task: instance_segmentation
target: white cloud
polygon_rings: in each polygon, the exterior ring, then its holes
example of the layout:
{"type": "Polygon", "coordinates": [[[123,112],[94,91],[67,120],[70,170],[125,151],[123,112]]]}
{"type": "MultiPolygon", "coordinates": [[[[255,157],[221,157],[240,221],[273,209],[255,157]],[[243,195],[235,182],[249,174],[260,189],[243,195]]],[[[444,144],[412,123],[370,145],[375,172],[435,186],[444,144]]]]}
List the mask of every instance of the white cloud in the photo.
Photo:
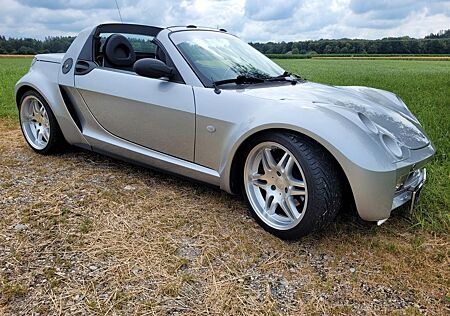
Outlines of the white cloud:
{"type": "MultiPolygon", "coordinates": [[[[194,24],[198,25],[224,28],[248,41],[285,41],[327,38],[377,38],[408,35],[414,37],[422,37],[432,32],[450,28],[450,1],[434,0],[381,0],[377,1],[357,0],[333,0],[329,1],[309,0],[176,0],[118,0],[124,22],[136,23],[161,26],[194,24]]],[[[101,23],[118,21],[119,19],[114,0],[0,0],[0,34],[15,37],[32,37],[41,38],[51,35],[75,35],[85,27],[101,23]]]]}
{"type": "Polygon", "coordinates": [[[269,3],[264,0],[247,0],[245,6],[245,12],[247,17],[253,20],[262,21],[269,21],[287,19],[293,16],[296,9],[304,1],[292,0],[273,0],[269,3]]]}

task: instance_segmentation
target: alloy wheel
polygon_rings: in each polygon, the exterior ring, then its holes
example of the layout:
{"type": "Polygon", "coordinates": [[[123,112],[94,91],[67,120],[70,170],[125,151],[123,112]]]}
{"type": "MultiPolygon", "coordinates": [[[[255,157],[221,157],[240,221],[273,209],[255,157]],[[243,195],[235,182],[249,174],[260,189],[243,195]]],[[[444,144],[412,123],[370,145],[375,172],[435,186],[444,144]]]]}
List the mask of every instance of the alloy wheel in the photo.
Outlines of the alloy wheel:
{"type": "Polygon", "coordinates": [[[263,142],[254,147],[250,152],[247,158],[244,168],[244,183],[247,196],[251,205],[257,214],[265,223],[273,228],[280,230],[286,230],[295,227],[302,219],[306,210],[308,199],[307,185],[303,171],[295,156],[286,148],[280,144],[273,142],[263,142]]]}
{"type": "Polygon", "coordinates": [[[20,110],[21,127],[28,142],[32,147],[38,150],[44,149],[47,145],[49,141],[50,135],[50,124],[48,114],[43,104],[37,97],[29,95],[23,99],[20,110]]]}

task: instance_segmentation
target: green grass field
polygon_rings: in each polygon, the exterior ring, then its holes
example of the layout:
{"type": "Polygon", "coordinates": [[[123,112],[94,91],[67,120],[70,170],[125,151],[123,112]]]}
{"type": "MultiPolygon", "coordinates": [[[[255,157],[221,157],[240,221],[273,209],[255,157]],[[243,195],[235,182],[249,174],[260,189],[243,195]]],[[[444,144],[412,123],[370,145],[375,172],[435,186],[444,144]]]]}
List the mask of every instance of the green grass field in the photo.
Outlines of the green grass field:
{"type": "MultiPolygon", "coordinates": [[[[326,60],[304,59],[291,60],[287,59],[277,59],[276,62],[289,71],[300,74],[310,80],[325,83],[337,85],[360,85],[389,90],[399,95],[421,122],[430,137],[437,148],[437,153],[433,161],[428,165],[429,179],[424,191],[421,202],[411,218],[412,226],[436,232],[450,232],[450,226],[450,70],[450,62],[442,61],[376,60],[326,60]]],[[[17,112],[14,100],[14,84],[28,69],[31,59],[23,58],[0,58],[0,117],[17,118],[17,112]]]]}
{"type": "Polygon", "coordinates": [[[31,58],[0,58],[0,117],[17,118],[18,112],[15,104],[14,87],[15,83],[27,72],[32,60],[31,58]]]}
{"type": "Polygon", "coordinates": [[[438,60],[450,60],[450,55],[446,54],[266,54],[269,58],[276,59],[298,59],[331,58],[336,58],[338,59],[343,58],[366,59],[395,59],[400,58],[406,60],[410,59],[413,60],[418,60],[416,59],[425,60],[429,59],[438,60]]]}

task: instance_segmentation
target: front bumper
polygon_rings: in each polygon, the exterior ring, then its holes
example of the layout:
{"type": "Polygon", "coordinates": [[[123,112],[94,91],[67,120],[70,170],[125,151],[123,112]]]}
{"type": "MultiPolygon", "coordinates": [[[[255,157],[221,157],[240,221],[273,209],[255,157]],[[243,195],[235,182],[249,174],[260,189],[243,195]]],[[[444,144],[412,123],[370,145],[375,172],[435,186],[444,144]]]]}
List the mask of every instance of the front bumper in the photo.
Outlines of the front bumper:
{"type": "Polygon", "coordinates": [[[359,214],[362,219],[368,221],[373,221],[381,223],[391,216],[391,211],[411,201],[410,208],[414,206],[421,189],[426,179],[426,175],[425,164],[430,161],[435,151],[434,146],[430,145],[419,150],[411,151],[411,156],[406,160],[395,163],[394,169],[382,172],[371,171],[359,169],[353,182],[350,180],[351,187],[353,191],[356,207],[359,214]]]}
{"type": "Polygon", "coordinates": [[[418,196],[422,187],[426,180],[426,168],[421,168],[423,169],[416,170],[409,173],[404,179],[400,179],[397,185],[396,192],[393,201],[392,206],[392,210],[397,208],[403,205],[409,201],[411,201],[410,211],[412,211],[414,205],[417,201],[418,196]]]}
{"type": "MultiPolygon", "coordinates": [[[[419,200],[422,187],[426,180],[426,167],[418,170],[413,171],[405,177],[401,177],[396,187],[396,193],[395,193],[392,205],[391,210],[393,210],[409,202],[410,204],[409,209],[411,213],[419,200]]],[[[388,218],[377,221],[377,225],[383,224],[388,218]]]]}

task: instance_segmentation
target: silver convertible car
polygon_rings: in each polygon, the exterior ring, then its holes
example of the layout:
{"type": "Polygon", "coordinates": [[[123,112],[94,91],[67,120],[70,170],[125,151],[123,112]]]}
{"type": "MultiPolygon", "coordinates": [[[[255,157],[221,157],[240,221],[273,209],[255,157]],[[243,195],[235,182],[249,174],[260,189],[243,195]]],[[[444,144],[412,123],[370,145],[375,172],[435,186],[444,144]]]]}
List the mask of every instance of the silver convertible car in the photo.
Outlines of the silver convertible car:
{"type": "Polygon", "coordinates": [[[219,187],[227,192],[244,195],[257,222],[270,233],[285,239],[295,239],[320,229],[333,220],[340,209],[350,200],[363,220],[382,223],[389,218],[392,210],[406,203],[412,208],[426,177],[425,164],[436,152],[418,121],[399,97],[387,91],[359,86],[340,87],[314,83],[289,73],[244,42],[222,29],[201,28],[194,26],[163,28],[130,24],[103,24],[81,31],[65,54],[44,54],[35,56],[29,71],[16,85],[16,98],[24,137],[33,150],[44,155],[60,151],[66,143],[147,166],[199,180],[219,187]]]}

